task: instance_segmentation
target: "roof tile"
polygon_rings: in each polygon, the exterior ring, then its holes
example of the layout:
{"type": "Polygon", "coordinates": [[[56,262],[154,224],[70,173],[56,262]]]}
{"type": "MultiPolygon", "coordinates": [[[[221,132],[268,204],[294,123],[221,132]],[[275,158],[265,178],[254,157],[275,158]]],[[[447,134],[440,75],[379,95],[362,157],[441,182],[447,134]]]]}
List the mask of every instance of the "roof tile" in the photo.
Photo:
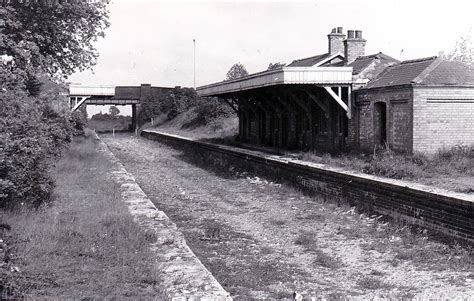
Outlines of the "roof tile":
{"type": "Polygon", "coordinates": [[[470,66],[461,62],[453,61],[443,61],[438,65],[417,84],[424,85],[474,85],[474,70],[473,66],[470,66]]]}
{"type": "Polygon", "coordinates": [[[428,67],[436,60],[436,57],[429,57],[421,59],[405,61],[389,67],[373,80],[369,82],[365,88],[369,89],[383,87],[405,85],[412,84],[415,79],[428,67]]]}

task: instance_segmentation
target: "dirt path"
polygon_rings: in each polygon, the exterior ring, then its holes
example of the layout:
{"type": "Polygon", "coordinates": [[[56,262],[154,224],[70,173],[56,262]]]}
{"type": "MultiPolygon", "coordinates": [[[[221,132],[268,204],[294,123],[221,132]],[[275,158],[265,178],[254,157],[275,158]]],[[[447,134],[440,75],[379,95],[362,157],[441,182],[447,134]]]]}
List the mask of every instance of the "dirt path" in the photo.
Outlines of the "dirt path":
{"type": "Polygon", "coordinates": [[[295,290],[305,296],[331,297],[350,296],[360,298],[385,297],[465,297],[474,295],[474,281],[472,248],[467,250],[458,246],[452,248],[427,238],[426,231],[415,235],[404,227],[396,227],[374,217],[368,217],[345,205],[337,205],[336,201],[305,196],[298,191],[248,174],[231,170],[224,172],[213,172],[192,164],[181,152],[156,142],[124,135],[102,137],[158,208],[166,212],[184,234],[190,247],[224,287],[236,299],[248,299],[289,298],[295,290]]]}

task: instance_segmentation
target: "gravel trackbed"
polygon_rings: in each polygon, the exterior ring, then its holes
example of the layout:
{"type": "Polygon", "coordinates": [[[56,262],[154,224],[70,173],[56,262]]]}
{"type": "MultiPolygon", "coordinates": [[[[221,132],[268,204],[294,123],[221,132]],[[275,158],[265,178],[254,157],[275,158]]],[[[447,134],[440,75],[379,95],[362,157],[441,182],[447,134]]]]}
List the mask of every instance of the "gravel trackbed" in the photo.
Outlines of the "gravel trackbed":
{"type": "Polygon", "coordinates": [[[323,297],[330,298],[347,297],[360,299],[375,298],[469,298],[474,296],[473,252],[470,246],[446,245],[432,239],[426,230],[412,231],[405,227],[387,222],[380,216],[368,216],[340,202],[322,197],[311,197],[291,188],[236,169],[223,171],[196,164],[181,152],[160,143],[125,134],[113,136],[107,134],[100,137],[133,175],[141,187],[158,208],[166,213],[184,235],[189,246],[222,285],[236,300],[261,299],[289,299],[295,291],[306,297],[323,297]]]}

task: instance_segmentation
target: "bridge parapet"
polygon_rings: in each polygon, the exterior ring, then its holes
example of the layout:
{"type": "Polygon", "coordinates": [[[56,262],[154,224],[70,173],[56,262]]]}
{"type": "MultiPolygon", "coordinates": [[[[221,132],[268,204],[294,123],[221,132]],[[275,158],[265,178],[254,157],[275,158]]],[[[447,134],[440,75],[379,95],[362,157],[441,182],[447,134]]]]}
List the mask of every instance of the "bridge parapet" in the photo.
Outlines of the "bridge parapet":
{"type": "Polygon", "coordinates": [[[115,94],[115,86],[89,86],[77,85],[71,84],[69,87],[69,95],[72,96],[114,96],[115,94]]]}

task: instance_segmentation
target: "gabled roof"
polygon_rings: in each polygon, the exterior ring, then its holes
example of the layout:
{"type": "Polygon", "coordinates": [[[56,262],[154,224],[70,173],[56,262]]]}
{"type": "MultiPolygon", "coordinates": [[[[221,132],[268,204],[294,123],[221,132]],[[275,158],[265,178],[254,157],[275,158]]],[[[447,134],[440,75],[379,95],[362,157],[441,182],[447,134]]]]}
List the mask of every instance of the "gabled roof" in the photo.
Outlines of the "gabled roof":
{"type": "MultiPolygon", "coordinates": [[[[290,67],[317,67],[332,61],[333,59],[338,58],[342,61],[343,57],[341,53],[332,54],[327,53],[314,56],[301,59],[295,60],[287,66],[290,67]]],[[[328,66],[335,66],[332,64],[328,64],[328,66]]]]}
{"type": "Polygon", "coordinates": [[[429,72],[422,78],[420,78],[417,84],[422,85],[474,85],[474,66],[470,66],[464,63],[455,61],[447,61],[443,60],[438,64],[429,72]]]}
{"type": "Polygon", "coordinates": [[[324,53],[326,54],[322,54],[310,57],[295,60],[291,63],[286,66],[290,67],[310,67],[317,64],[318,63],[328,57],[329,57],[329,53],[324,53]]]}
{"type": "Polygon", "coordinates": [[[443,60],[434,56],[415,60],[404,61],[398,64],[389,67],[376,78],[368,83],[365,89],[405,85],[417,85],[436,86],[441,85],[474,86],[474,69],[473,67],[461,62],[443,60]]]}
{"type": "Polygon", "coordinates": [[[423,71],[433,64],[437,58],[436,56],[433,57],[431,57],[413,60],[404,61],[398,64],[389,67],[378,76],[367,84],[366,89],[375,88],[394,86],[414,84],[416,78],[421,75],[423,71]]]}
{"type": "MultiPolygon", "coordinates": [[[[375,61],[378,61],[382,64],[377,64],[383,67],[384,70],[387,67],[386,64],[393,64],[401,62],[381,52],[374,54],[365,56],[361,56],[357,58],[354,62],[351,63],[347,66],[353,67],[353,74],[356,75],[362,72],[363,71],[375,61]]],[[[381,72],[383,70],[380,70],[377,74],[381,72]]]]}

